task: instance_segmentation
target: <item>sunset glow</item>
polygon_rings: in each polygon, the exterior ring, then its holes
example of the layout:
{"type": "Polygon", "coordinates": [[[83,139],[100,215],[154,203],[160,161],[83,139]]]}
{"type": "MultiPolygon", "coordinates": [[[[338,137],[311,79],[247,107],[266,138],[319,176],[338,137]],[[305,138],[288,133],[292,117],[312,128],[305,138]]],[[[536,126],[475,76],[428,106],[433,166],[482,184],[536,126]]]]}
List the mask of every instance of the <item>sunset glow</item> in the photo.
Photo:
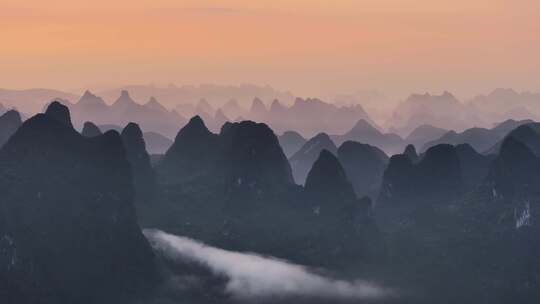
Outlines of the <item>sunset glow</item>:
{"type": "Polygon", "coordinates": [[[228,84],[248,83],[267,84],[303,95],[315,95],[363,89],[379,89],[390,94],[402,94],[414,91],[452,90],[459,94],[471,95],[501,86],[533,90],[540,87],[540,3],[532,0],[505,1],[501,0],[443,1],[414,0],[260,1],[149,1],[69,1],[65,0],[41,1],[0,0],[0,87],[13,88],[46,87],[75,90],[85,87],[99,87],[131,83],[194,84],[210,82],[228,84]]]}

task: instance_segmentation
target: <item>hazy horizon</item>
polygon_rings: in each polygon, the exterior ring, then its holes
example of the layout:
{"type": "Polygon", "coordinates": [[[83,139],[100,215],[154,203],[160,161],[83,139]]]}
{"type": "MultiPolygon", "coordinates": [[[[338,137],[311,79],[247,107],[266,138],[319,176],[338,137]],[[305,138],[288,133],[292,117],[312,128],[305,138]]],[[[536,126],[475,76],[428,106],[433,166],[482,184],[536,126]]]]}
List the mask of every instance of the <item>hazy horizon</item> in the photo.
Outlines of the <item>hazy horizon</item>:
{"type": "Polygon", "coordinates": [[[540,87],[540,40],[536,37],[540,27],[540,6],[537,1],[525,0],[513,1],[511,5],[504,1],[429,1],[425,0],[349,1],[259,1],[255,3],[241,0],[221,2],[218,6],[208,1],[172,1],[168,0],[128,2],[124,1],[94,1],[84,4],[63,0],[55,0],[46,2],[4,0],[0,14],[0,37],[4,43],[0,51],[0,62],[4,72],[0,77],[1,87],[20,89],[34,87],[54,88],[70,92],[84,88],[100,89],[134,83],[166,85],[173,82],[177,85],[205,83],[230,84],[252,83],[289,91],[298,96],[325,96],[367,90],[377,90],[392,98],[403,98],[410,93],[450,91],[462,98],[487,92],[499,87],[511,87],[517,90],[537,91],[540,87]]]}

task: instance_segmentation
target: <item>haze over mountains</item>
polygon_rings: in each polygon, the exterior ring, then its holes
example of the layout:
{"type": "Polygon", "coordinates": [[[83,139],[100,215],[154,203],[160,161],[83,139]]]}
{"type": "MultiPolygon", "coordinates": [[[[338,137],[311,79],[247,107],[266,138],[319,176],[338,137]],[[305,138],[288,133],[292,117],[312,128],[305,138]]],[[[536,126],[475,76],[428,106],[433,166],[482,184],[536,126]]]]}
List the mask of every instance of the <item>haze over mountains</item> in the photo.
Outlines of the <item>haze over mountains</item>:
{"type": "Polygon", "coordinates": [[[268,122],[279,134],[293,129],[305,137],[311,137],[321,131],[331,134],[343,134],[352,128],[360,119],[364,119],[371,125],[384,133],[395,133],[406,139],[414,129],[422,125],[459,132],[472,127],[491,128],[495,124],[508,119],[520,120],[529,119],[536,120],[540,115],[540,107],[536,105],[540,99],[540,94],[528,92],[519,93],[511,89],[497,89],[486,95],[481,95],[461,101],[447,91],[440,95],[424,94],[413,94],[392,109],[394,103],[376,94],[339,95],[335,98],[336,104],[314,98],[300,99],[289,93],[283,93],[268,87],[260,87],[252,85],[230,86],[208,85],[177,87],[173,85],[166,87],[147,86],[139,85],[97,92],[84,92],[80,97],[72,93],[43,89],[19,90],[0,90],[0,103],[5,109],[14,107],[27,116],[41,111],[46,104],[55,98],[73,103],[74,124],[82,126],[78,121],[79,112],[87,111],[86,116],[95,116],[105,109],[103,105],[109,105],[115,114],[101,115],[88,120],[100,124],[120,123],[114,116],[125,115],[141,120],[140,124],[146,132],[153,131],[163,134],[170,138],[174,137],[174,129],[171,125],[181,126],[192,116],[197,115],[202,116],[212,130],[218,131],[224,121],[235,121],[239,118],[268,122]],[[378,113],[380,106],[374,108],[374,100],[386,100],[388,112],[394,112],[388,117],[382,118],[378,113]],[[153,116],[161,112],[162,126],[153,120],[153,116]],[[143,126],[151,123],[155,124],[149,129],[143,126]],[[128,96],[121,94],[126,91],[128,96]]]}
{"type": "MultiPolygon", "coordinates": [[[[540,241],[536,215],[540,198],[540,126],[529,120],[507,120],[489,129],[470,129],[460,133],[420,125],[412,137],[418,143],[430,136],[441,136],[419,152],[398,135],[381,132],[361,117],[350,131],[337,136],[321,132],[309,139],[293,131],[278,136],[268,124],[246,120],[224,123],[218,132],[211,131],[202,116],[195,116],[179,129],[162,156],[151,158],[146,134],[137,122],[112,121],[108,126],[86,121],[79,134],[75,128],[85,114],[80,105],[54,101],[43,112],[23,121],[14,109],[0,116],[0,135],[5,139],[0,149],[0,188],[5,189],[0,204],[0,296],[9,303],[92,303],[153,303],[185,301],[192,303],[234,303],[273,298],[278,291],[277,301],[344,302],[357,299],[400,303],[467,302],[507,303],[510,298],[520,303],[533,303],[540,298],[538,288],[540,241]],[[300,287],[291,292],[269,282],[272,273],[256,270],[266,266],[279,267],[274,279],[300,287]],[[254,290],[235,289],[236,283],[247,278],[254,290]],[[332,277],[311,270],[298,265],[327,269],[332,277]],[[252,267],[239,269],[231,261],[251,262],[252,267]],[[447,289],[451,283],[459,287],[462,292],[447,289]],[[390,291],[405,289],[403,294],[390,291]]],[[[137,105],[126,91],[110,106],[100,102],[100,98],[88,92],[82,98],[84,104],[139,117],[132,110],[154,113],[161,109],[154,99],[147,105],[137,105]]],[[[253,113],[267,115],[261,100],[254,102],[253,113]]]]}

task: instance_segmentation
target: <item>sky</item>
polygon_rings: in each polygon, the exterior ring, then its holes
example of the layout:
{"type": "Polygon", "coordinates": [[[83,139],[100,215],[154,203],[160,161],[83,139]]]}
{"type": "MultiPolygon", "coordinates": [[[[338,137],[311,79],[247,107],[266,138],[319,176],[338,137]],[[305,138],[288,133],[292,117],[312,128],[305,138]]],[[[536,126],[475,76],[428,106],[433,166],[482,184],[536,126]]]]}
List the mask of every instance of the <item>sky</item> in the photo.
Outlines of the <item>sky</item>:
{"type": "Polygon", "coordinates": [[[76,0],[0,0],[0,87],[17,89],[39,87],[73,90],[84,88],[101,88],[130,84],[178,85],[207,83],[226,84],[250,83],[271,86],[303,96],[315,96],[375,89],[390,95],[399,95],[414,92],[440,92],[446,89],[463,96],[484,93],[498,87],[512,87],[519,90],[540,91],[540,0],[343,0],[324,1],[310,0],[237,0],[233,1],[109,0],[80,1],[76,0]]]}

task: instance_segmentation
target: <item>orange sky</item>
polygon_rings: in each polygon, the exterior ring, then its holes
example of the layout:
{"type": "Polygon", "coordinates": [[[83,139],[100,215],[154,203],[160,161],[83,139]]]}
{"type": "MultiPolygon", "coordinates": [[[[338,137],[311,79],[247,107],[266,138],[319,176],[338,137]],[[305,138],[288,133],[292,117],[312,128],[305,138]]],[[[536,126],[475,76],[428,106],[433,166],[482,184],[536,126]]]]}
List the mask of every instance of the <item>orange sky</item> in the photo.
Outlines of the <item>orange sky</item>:
{"type": "Polygon", "coordinates": [[[417,92],[450,90],[466,96],[501,86],[521,89],[540,90],[540,0],[347,0],[319,1],[311,0],[235,1],[107,0],[80,1],[72,0],[0,0],[0,87],[9,88],[45,87],[65,89],[139,83],[175,84],[221,83],[226,84],[250,83],[267,84],[302,95],[320,95],[366,89],[376,89],[395,95],[417,92]]]}

